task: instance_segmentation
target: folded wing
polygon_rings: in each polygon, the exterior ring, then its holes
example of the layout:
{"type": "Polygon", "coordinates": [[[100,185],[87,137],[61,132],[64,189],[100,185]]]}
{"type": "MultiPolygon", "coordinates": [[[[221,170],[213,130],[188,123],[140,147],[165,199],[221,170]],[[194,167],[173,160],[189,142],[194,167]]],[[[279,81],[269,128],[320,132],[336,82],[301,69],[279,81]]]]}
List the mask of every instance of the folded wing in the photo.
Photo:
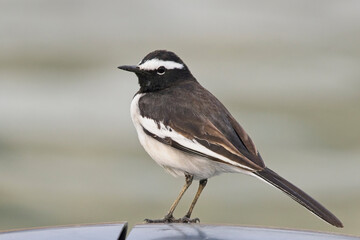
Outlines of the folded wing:
{"type": "Polygon", "coordinates": [[[153,92],[151,96],[151,101],[147,101],[146,96],[140,99],[139,104],[142,118],[140,122],[145,132],[146,133],[161,142],[183,151],[205,157],[211,160],[218,161],[238,167],[251,172],[263,169],[265,165],[254,144],[250,138],[243,129],[220,102],[212,94],[207,91],[199,91],[195,88],[190,90],[196,91],[185,99],[181,99],[181,95],[171,94],[168,95],[164,94],[157,96],[153,92]],[[175,99],[163,99],[166,96],[177,96],[175,101],[184,103],[173,108],[171,103],[175,99]],[[158,111],[151,112],[146,109],[154,109],[148,105],[154,103],[154,99],[158,111]]]}

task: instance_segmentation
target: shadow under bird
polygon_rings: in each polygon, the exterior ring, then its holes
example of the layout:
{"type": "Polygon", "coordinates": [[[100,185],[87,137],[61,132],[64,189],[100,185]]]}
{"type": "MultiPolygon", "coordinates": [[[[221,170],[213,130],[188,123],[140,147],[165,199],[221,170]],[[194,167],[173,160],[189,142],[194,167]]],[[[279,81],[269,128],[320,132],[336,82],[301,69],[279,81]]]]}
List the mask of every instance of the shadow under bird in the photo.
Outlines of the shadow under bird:
{"type": "Polygon", "coordinates": [[[161,166],[174,176],[185,176],[186,181],[179,195],[164,218],[155,220],[145,219],[147,223],[198,222],[199,218],[191,219],[191,214],[196,203],[209,178],[222,173],[244,173],[259,178],[281,190],[303,206],[327,222],[337,227],[343,227],[341,221],[323,206],[301,190],[265,166],[264,162],[252,140],[249,136],[220,101],[206,89],[200,85],[183,61],[175,53],[165,50],[159,50],[149,53],[138,65],[130,66],[120,66],[119,69],[135,73],[138,78],[140,89],[135,95],[131,104],[131,116],[141,144],[149,155],[161,166]],[[184,217],[178,219],[174,218],[173,213],[181,198],[191,184],[193,180],[199,180],[199,187],[188,211],[184,217]]]}

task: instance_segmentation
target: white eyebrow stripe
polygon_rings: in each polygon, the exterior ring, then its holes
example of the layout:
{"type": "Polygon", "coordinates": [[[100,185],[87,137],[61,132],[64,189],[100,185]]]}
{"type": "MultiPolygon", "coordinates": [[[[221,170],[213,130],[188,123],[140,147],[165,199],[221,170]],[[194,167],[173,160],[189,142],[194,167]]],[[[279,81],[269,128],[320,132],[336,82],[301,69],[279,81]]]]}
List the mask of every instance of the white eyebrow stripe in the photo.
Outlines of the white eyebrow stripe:
{"type": "Polygon", "coordinates": [[[168,61],[160,60],[156,58],[149,60],[137,66],[142,70],[155,70],[159,68],[160,66],[164,66],[167,69],[180,69],[184,68],[184,65],[173,61],[168,61]]]}

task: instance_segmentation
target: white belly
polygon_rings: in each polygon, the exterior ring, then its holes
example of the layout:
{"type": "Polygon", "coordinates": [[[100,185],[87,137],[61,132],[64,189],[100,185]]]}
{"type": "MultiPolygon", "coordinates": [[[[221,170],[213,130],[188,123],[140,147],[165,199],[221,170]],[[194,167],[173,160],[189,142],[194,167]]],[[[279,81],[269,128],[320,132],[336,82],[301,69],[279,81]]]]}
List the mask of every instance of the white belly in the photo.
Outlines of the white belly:
{"type": "MultiPolygon", "coordinates": [[[[138,106],[138,101],[144,94],[137,94],[134,98],[131,104],[131,117],[137,131],[138,137],[142,146],[143,146],[146,152],[161,166],[174,176],[182,176],[186,173],[193,175],[195,179],[206,179],[224,172],[243,172],[237,167],[207,159],[196,155],[186,153],[158,141],[144,132],[140,123],[141,121],[141,117],[138,106]]],[[[156,125],[155,121],[153,125],[156,125]]]]}

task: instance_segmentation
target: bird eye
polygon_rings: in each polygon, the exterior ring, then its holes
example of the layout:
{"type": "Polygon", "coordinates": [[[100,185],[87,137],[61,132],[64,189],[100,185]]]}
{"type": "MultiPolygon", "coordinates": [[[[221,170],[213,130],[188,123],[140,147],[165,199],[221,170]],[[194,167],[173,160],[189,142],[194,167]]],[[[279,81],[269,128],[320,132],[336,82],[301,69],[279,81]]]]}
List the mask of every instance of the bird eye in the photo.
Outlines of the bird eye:
{"type": "Polygon", "coordinates": [[[165,68],[164,66],[160,66],[157,70],[157,74],[159,75],[163,75],[164,74],[166,69],[165,68]]]}

